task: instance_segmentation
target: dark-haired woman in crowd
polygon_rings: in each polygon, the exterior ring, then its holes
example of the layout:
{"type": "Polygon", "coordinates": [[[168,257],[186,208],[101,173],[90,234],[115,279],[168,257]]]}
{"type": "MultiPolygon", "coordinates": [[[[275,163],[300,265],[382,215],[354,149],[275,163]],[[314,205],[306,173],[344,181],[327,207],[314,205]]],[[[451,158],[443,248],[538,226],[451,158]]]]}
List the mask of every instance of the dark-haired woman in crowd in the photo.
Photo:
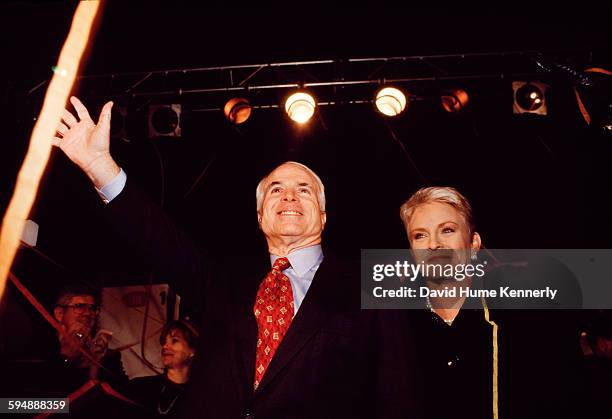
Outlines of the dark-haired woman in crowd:
{"type": "Polygon", "coordinates": [[[130,397],[152,412],[153,416],[161,415],[166,416],[176,415],[176,407],[185,390],[190,377],[192,364],[195,356],[198,337],[198,333],[191,323],[186,321],[171,321],[164,326],[160,336],[161,351],[164,368],[164,373],[159,375],[136,378],[130,381],[128,392],[130,397]]]}

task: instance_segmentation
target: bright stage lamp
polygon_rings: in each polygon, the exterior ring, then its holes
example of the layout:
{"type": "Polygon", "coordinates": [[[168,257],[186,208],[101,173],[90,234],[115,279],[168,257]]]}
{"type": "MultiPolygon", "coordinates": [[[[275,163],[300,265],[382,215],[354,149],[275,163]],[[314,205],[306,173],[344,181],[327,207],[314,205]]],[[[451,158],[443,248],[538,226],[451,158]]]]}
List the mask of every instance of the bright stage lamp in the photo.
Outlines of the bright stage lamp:
{"type": "Polygon", "coordinates": [[[383,114],[389,116],[397,116],[405,109],[407,102],[405,95],[397,88],[389,87],[385,87],[378,91],[375,102],[378,110],[383,114]]]}
{"type": "Polygon", "coordinates": [[[285,103],[285,109],[289,117],[294,121],[300,124],[303,124],[309,120],[314,113],[316,105],[314,98],[310,94],[303,92],[297,92],[288,97],[285,103]]]}

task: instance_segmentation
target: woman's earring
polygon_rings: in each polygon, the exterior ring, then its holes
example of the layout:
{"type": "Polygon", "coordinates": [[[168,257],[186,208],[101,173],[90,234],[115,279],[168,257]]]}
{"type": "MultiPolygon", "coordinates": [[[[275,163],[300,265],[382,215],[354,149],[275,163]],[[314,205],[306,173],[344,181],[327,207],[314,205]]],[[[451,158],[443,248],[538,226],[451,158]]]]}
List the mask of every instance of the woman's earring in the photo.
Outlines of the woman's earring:
{"type": "Polygon", "coordinates": [[[477,259],[477,251],[474,249],[472,249],[471,252],[471,259],[472,261],[476,261],[477,259]]]}

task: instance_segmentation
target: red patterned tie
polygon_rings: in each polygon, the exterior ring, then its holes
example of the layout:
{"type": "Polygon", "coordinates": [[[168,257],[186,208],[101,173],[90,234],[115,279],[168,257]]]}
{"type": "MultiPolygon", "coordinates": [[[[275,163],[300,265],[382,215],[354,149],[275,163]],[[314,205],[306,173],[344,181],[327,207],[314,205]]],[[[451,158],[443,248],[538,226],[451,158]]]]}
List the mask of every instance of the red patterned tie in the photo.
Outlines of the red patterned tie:
{"type": "Polygon", "coordinates": [[[256,354],[254,390],[257,388],[280,343],[288,329],[294,315],[294,302],[291,284],[288,277],[281,272],[291,266],[287,258],[278,258],[274,263],[271,271],[261,283],[259,287],[254,308],[254,312],[258,326],[258,334],[256,354]]]}

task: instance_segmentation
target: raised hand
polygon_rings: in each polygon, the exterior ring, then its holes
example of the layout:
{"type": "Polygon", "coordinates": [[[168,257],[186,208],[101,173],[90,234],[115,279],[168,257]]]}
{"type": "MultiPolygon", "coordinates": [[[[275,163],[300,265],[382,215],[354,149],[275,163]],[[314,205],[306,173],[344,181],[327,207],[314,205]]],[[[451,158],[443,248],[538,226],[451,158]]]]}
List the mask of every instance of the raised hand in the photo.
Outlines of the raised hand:
{"type": "Polygon", "coordinates": [[[88,342],[88,346],[92,354],[96,359],[100,360],[105,354],[108,349],[109,342],[112,338],[113,333],[105,329],[100,329],[92,339],[88,342]]]}
{"type": "Polygon", "coordinates": [[[71,359],[76,359],[82,357],[79,348],[85,348],[90,339],[91,327],[85,325],[80,322],[74,322],[68,326],[61,324],[61,326],[67,334],[65,335],[60,333],[59,338],[61,353],[71,359]]]}
{"type": "Polygon", "coordinates": [[[56,136],[52,139],[52,144],[60,148],[68,158],[80,167],[90,178],[96,187],[101,188],[116,176],[120,170],[110,154],[110,131],[112,102],[108,102],[103,106],[97,125],[91,118],[87,109],[80,100],[73,96],[69,99],[76,111],[79,121],[69,110],[63,110],[62,121],[58,126],[56,136]]]}

